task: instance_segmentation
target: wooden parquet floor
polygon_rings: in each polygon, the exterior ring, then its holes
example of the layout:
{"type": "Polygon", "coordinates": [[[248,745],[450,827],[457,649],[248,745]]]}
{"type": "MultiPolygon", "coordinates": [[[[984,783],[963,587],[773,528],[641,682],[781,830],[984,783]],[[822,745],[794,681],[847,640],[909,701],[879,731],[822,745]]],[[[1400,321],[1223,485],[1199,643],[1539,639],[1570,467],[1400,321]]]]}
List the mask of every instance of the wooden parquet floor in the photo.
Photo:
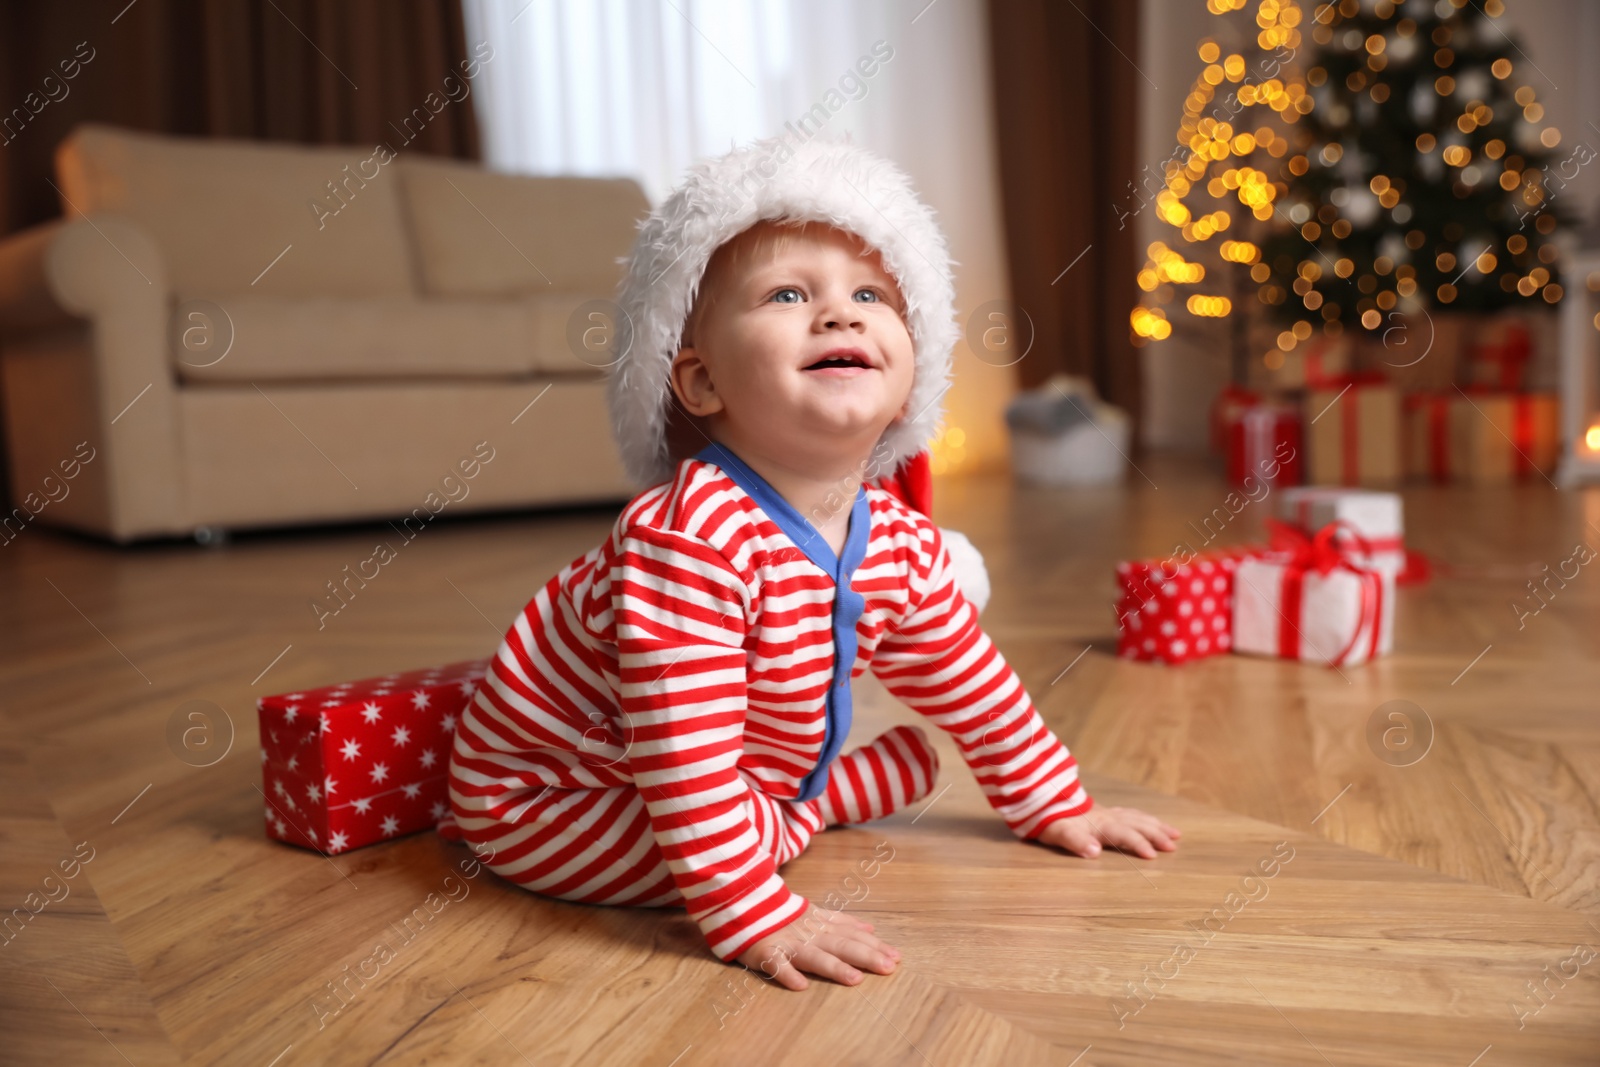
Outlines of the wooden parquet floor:
{"type": "MultiPolygon", "coordinates": [[[[1600,490],[1418,488],[1405,491],[1410,544],[1447,565],[1432,583],[1402,590],[1394,656],[1343,672],[1231,655],[1167,669],[1113,658],[1112,566],[1121,557],[1168,555],[1227,492],[1206,466],[1156,456],[1122,488],[1046,491],[978,477],[940,481],[937,517],[983,550],[996,591],[982,621],[1104,803],[1139,805],[1184,828],[1180,851],[1145,862],[1110,851],[1092,862],[1014,840],[993,814],[946,736],[939,792],[916,811],[822,835],[782,873],[813,900],[838,891],[905,955],[898,972],[848,988],[817,979],[802,993],[763,985],[713,958],[683,912],[604,908],[540,899],[485,872],[459,880],[466,850],[427,833],[327,859],[264,838],[254,700],[259,695],[488,654],[538,584],[606,534],[612,510],[457,519],[428,529],[320,631],[307,601],[385,534],[383,524],[241,537],[218,549],[168,543],[121,549],[33,527],[0,553],[0,920],[0,1064],[648,1064],[1185,1064],[1598,1064],[1600,1053],[1600,569],[1587,566],[1532,617],[1525,582],[1600,539],[1600,490]],[[227,756],[203,768],[176,759],[166,737],[173,714],[189,700],[215,703],[233,732],[227,756]],[[396,926],[453,872],[466,890],[405,938],[396,926]],[[1412,748],[1373,747],[1368,727],[1399,707],[1412,748]],[[849,873],[886,841],[893,855],[869,880],[849,873]],[[330,1013],[329,983],[344,982],[342,1009],[330,1013]],[[23,900],[48,891],[53,899],[35,915],[23,900]],[[1271,878],[1245,876],[1275,858],[1271,878]]],[[[916,717],[869,678],[858,690],[852,745],[916,717]]],[[[1223,534],[1229,542],[1257,538],[1270,500],[1248,505],[1223,534]]]]}

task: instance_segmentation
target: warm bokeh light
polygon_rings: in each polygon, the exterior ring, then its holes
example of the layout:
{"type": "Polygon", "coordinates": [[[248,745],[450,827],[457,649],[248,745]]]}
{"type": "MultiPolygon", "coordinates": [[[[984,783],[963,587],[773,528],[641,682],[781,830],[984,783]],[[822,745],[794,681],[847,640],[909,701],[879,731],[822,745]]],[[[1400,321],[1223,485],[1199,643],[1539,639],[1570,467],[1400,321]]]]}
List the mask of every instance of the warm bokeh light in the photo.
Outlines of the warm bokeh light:
{"type": "Polygon", "coordinates": [[[1230,240],[1222,242],[1219,252],[1223,259],[1236,263],[1249,264],[1257,262],[1260,256],[1260,251],[1257,246],[1247,241],[1234,241],[1230,240]]]}
{"type": "Polygon", "coordinates": [[[1210,295],[1194,294],[1188,298],[1186,305],[1189,311],[1193,314],[1204,317],[1224,317],[1228,315],[1231,309],[1231,302],[1227,297],[1210,295]]]}
{"type": "Polygon", "coordinates": [[[964,430],[958,427],[945,427],[929,446],[929,470],[932,475],[939,475],[960,471],[968,458],[964,445],[967,436],[964,430]]]}
{"type": "MultiPolygon", "coordinates": [[[[1356,325],[1377,331],[1389,313],[1448,306],[1464,311],[1492,310],[1521,298],[1554,304],[1563,294],[1551,277],[1560,253],[1551,236],[1570,205],[1558,201],[1553,166],[1562,131],[1541,124],[1546,112],[1533,87],[1507,81],[1532,61],[1513,62],[1514,42],[1489,22],[1503,11],[1501,0],[1451,0],[1417,5],[1384,0],[1207,0],[1207,10],[1221,17],[1248,10],[1254,19],[1252,50],[1243,20],[1199,41],[1172,154],[1160,167],[1159,184],[1139,201],[1177,236],[1150,243],[1135,279],[1143,297],[1129,318],[1133,344],[1165,339],[1179,322],[1223,318],[1239,312],[1273,319],[1279,332],[1276,358],[1318,334],[1333,337],[1356,325]],[[1508,210],[1484,215],[1483,204],[1493,196],[1508,210]]],[[[1234,366],[1264,358],[1236,350],[1248,331],[1234,331],[1234,366]]]]}

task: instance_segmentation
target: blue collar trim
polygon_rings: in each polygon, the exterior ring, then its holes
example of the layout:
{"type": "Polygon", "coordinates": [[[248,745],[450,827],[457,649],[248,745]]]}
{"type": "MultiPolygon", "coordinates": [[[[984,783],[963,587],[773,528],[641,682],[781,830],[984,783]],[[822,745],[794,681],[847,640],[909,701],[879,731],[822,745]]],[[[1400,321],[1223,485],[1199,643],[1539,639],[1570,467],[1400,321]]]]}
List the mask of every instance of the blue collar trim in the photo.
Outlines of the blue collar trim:
{"type": "Polygon", "coordinates": [[[864,485],[858,485],[846,540],[840,557],[836,557],[831,547],[812,523],[758,473],[724,445],[714,442],[701,449],[695,459],[719,466],[743,489],[799,548],[820,568],[836,581],[848,579],[864,559],[869,534],[870,512],[864,485]]]}

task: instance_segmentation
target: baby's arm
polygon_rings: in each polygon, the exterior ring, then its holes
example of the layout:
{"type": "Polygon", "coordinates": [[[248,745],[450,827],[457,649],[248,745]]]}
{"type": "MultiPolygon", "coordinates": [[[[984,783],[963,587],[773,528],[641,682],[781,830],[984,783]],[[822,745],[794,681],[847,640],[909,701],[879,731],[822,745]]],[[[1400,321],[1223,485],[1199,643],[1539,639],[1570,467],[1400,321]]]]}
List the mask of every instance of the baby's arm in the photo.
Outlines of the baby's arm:
{"type": "Polygon", "coordinates": [[[1018,837],[1060,846],[1084,856],[1098,853],[1097,842],[1127,847],[1141,855],[1145,829],[1156,847],[1170,846],[1178,831],[1135,809],[1112,808],[1094,811],[1094,802],[1079,781],[1076,760],[1045,723],[1013,670],[977,623],[977,614],[955,583],[950,557],[937,526],[923,516],[915,516],[922,552],[913,562],[909,608],[902,619],[891,619],[873,657],[872,670],[892,694],[951,734],[988,800],[1018,837]]]}
{"type": "Polygon", "coordinates": [[[742,804],[750,787],[735,768],[742,751],[746,714],[745,603],[747,585],[717,549],[690,535],[637,527],[620,537],[611,576],[621,708],[629,766],[659,847],[690,914],[719,958],[731,961],[759,938],[775,933],[806,912],[808,900],[786,888],[742,804]]]}
{"type": "Polygon", "coordinates": [[[871,925],[846,914],[820,911],[785,885],[746,813],[751,785],[738,772],[747,712],[745,641],[749,584],[713,546],[689,535],[638,528],[621,537],[610,575],[617,650],[620,701],[629,770],[646,809],[654,837],[690,914],[719,958],[756,966],[792,990],[806,987],[801,969],[853,985],[863,980],[854,966],[888,973],[899,955],[873,934],[871,925]]]}

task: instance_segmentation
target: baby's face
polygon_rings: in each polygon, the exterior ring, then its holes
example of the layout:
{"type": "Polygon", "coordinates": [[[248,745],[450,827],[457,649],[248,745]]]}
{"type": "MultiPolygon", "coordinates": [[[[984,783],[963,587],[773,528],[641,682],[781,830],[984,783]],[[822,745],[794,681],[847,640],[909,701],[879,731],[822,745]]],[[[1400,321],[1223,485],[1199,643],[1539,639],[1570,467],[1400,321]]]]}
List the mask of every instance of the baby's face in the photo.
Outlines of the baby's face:
{"type": "MultiPolygon", "coordinates": [[[[710,418],[718,440],[733,448],[758,451],[796,466],[815,456],[833,464],[841,454],[869,453],[887,426],[903,417],[913,379],[913,343],[903,316],[903,296],[875,249],[863,257],[860,238],[832,227],[813,226],[797,231],[780,251],[762,246],[754,256],[735,257],[720,278],[707,277],[716,287],[716,298],[674,365],[674,383],[687,411],[710,418]],[[835,350],[853,350],[826,361],[835,350]]],[[[748,231],[735,240],[750,240],[748,231]]]]}

